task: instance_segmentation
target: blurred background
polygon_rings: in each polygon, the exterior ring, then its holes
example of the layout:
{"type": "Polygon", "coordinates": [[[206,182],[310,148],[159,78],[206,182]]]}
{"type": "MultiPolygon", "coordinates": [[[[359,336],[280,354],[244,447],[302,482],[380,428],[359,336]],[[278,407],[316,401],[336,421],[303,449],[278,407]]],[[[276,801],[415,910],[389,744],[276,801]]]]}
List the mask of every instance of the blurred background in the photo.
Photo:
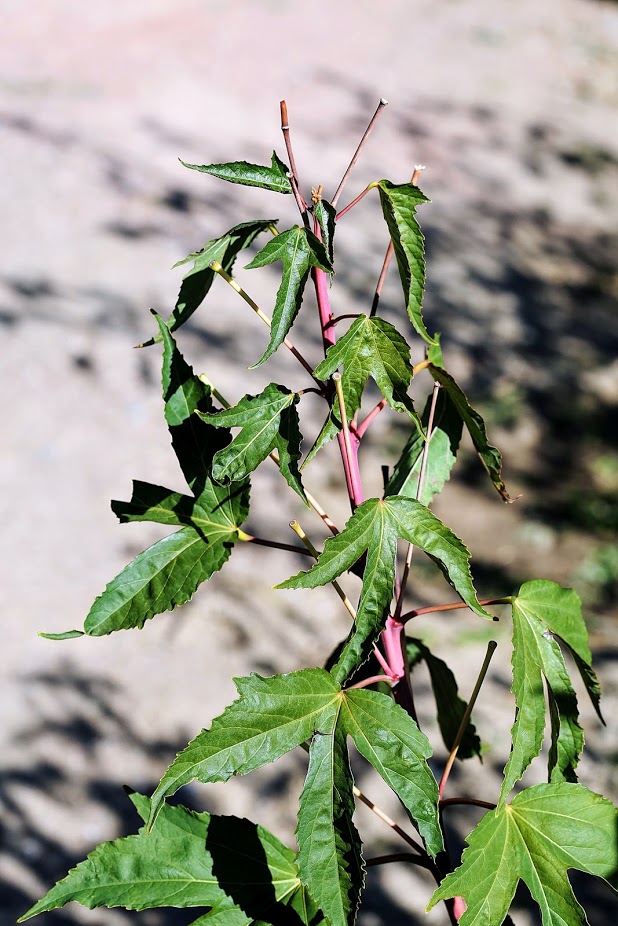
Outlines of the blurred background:
{"type": "MultiPolygon", "coordinates": [[[[121,784],[150,792],[178,749],[235,697],[231,676],[319,665],[346,631],[346,617],[328,588],[312,593],[303,612],[301,594],[270,589],[300,567],[291,555],[238,548],[227,566],[180,611],[156,617],[143,631],[52,644],[35,633],[80,627],[93,599],[133,556],[162,534],[152,525],[117,526],[108,500],[129,498],[132,477],[183,489],[162,417],[158,348],[131,350],[154,333],[149,306],[169,315],[183,274],[171,265],[241,220],[279,216],[283,229],[298,220],[290,197],[243,189],[188,171],[179,164],[243,159],[268,164],[273,146],[284,157],[278,101],[287,99],[297,165],[305,193],[321,183],[331,196],[380,97],[390,100],[345,190],[343,205],[375,178],[406,182],[417,162],[427,165],[420,185],[433,202],[418,211],[427,244],[428,276],[425,315],[430,330],[442,330],[445,359],[489,424],[490,438],[504,451],[506,484],[521,500],[503,505],[468,446],[436,509],[471,548],[480,595],[511,594],[526,578],[543,577],[576,587],[584,602],[610,724],[601,729],[582,691],[580,701],[589,748],[580,766],[583,783],[616,799],[616,591],[618,576],[617,338],[618,4],[599,0],[381,0],[315,0],[310,4],[288,0],[111,0],[103,5],[61,0],[25,4],[0,0],[0,130],[2,137],[0,313],[4,407],[1,457],[4,627],[0,684],[0,889],[5,926],[99,842],[135,830],[137,823],[121,784]]],[[[484,766],[459,764],[451,793],[496,794],[513,714],[509,675],[509,626],[489,628],[472,616],[432,616],[413,629],[456,669],[463,697],[469,695],[490,634],[501,643],[475,717],[486,748],[484,766]]],[[[295,384],[299,371],[281,351],[264,367],[247,372],[266,346],[265,330],[240,300],[217,280],[209,299],[177,337],[187,359],[233,401],[273,380],[295,384]]],[[[226,785],[189,788],[182,799],[202,809],[250,816],[293,845],[295,807],[305,765],[303,755],[290,755],[272,768],[226,785]]],[[[341,224],[333,301],[336,314],[368,309],[387,241],[377,198],[368,197],[341,224]]],[[[443,910],[421,913],[433,889],[423,875],[385,865],[370,872],[362,926],[445,922],[443,910]]],[[[288,541],[287,521],[298,514],[317,543],[324,537],[310,515],[281,498],[276,474],[265,469],[256,477],[250,531],[288,541]]],[[[378,418],[363,459],[368,491],[380,491],[380,463],[393,464],[407,436],[400,423],[386,413],[378,418]]],[[[130,914],[72,907],[45,917],[50,924],[140,922],[149,926],[190,923],[190,911],[130,914]]],[[[306,484],[344,522],[336,454],[330,452],[331,473],[308,468],[306,484]]],[[[411,579],[412,606],[453,598],[419,559],[411,579]]],[[[612,901],[605,888],[584,877],[576,879],[593,923],[607,922],[612,901]]],[[[267,311],[277,289],[276,271],[242,272],[238,278],[267,311]]],[[[374,855],[393,847],[390,839],[361,807],[357,822],[374,855]]],[[[308,357],[321,359],[311,310],[298,322],[308,357]]],[[[385,318],[402,312],[399,283],[392,272],[382,300],[385,318]]],[[[360,785],[395,814],[398,807],[360,764],[360,785]]],[[[421,724],[432,735],[428,680],[418,676],[421,724]]],[[[524,890],[517,899],[516,923],[539,922],[524,890]]],[[[452,838],[461,840],[477,819],[457,811],[452,838]]],[[[543,780],[542,759],[524,781],[543,780]]],[[[445,750],[435,738],[438,770],[445,750]]]]}

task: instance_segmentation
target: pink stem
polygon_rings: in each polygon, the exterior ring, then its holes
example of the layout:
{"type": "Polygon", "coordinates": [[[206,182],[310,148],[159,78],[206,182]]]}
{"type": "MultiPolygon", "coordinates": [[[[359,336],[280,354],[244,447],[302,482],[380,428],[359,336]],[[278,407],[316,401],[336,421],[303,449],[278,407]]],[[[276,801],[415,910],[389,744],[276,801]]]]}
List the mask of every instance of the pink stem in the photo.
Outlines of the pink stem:
{"type": "MultiPolygon", "coordinates": [[[[429,606],[423,607],[409,611],[402,615],[401,620],[404,623],[415,617],[430,613],[464,609],[469,606],[463,602],[455,602],[453,603],[429,606]]],[[[479,603],[484,607],[489,605],[504,604],[512,604],[512,597],[507,596],[499,598],[479,599],[479,603]]]]}
{"type": "Polygon", "coordinates": [[[383,681],[392,684],[393,679],[392,676],[379,674],[366,678],[359,682],[349,686],[346,690],[358,689],[363,688],[375,683],[383,681]]]}
{"type": "MultiPolygon", "coordinates": [[[[359,439],[354,433],[350,433],[350,440],[351,452],[348,454],[343,433],[338,433],[338,440],[350,502],[353,509],[363,502],[363,497],[360,473],[358,462],[358,451],[359,439]]],[[[332,321],[333,317],[330,306],[330,298],[326,272],[318,268],[313,268],[313,275],[325,353],[329,347],[336,342],[336,332],[332,321]]],[[[314,228],[316,234],[320,235],[320,228],[316,221],[314,228]]]]}
{"type": "Polygon", "coordinates": [[[380,651],[376,644],[374,647],[374,655],[377,661],[382,668],[389,677],[392,678],[392,675],[390,667],[388,663],[380,651]]]}
{"type": "Polygon", "coordinates": [[[360,194],[338,213],[337,213],[334,220],[338,221],[349,211],[365,197],[369,191],[370,187],[366,187],[360,194]]]}
{"type": "MultiPolygon", "coordinates": [[[[318,305],[324,348],[325,351],[336,342],[336,335],[333,323],[333,317],[330,307],[330,301],[327,275],[325,271],[317,267],[312,270],[318,305]]],[[[319,227],[316,222],[315,231],[319,236],[319,227]]]]}
{"type": "Polygon", "coordinates": [[[384,397],[367,415],[360,425],[356,429],[356,433],[359,439],[360,439],[375,418],[387,405],[387,401],[384,397]]]}
{"type": "Polygon", "coordinates": [[[388,617],[384,631],[382,631],[382,639],[384,646],[386,657],[392,677],[398,680],[402,679],[405,674],[405,666],[402,647],[402,640],[403,624],[395,620],[391,617],[388,617]]]}

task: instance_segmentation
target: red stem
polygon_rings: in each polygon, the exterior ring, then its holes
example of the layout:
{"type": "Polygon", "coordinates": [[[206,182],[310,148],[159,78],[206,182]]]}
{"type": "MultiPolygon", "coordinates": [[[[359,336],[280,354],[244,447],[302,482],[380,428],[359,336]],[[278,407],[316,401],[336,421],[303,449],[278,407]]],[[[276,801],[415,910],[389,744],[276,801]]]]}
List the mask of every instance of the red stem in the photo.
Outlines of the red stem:
{"type": "MultiPolygon", "coordinates": [[[[358,463],[358,450],[359,440],[355,432],[350,432],[350,454],[347,450],[344,434],[339,431],[338,440],[350,503],[353,510],[363,501],[362,485],[358,463]]],[[[313,277],[320,320],[323,343],[325,353],[336,341],[336,331],[332,322],[333,316],[331,311],[329,290],[326,272],[318,268],[313,268],[313,277]]],[[[316,234],[320,234],[319,224],[315,222],[314,227],[316,234]]]]}
{"type": "Polygon", "coordinates": [[[373,188],[373,185],[368,185],[360,194],[338,213],[337,213],[335,217],[335,221],[338,221],[344,216],[357,204],[366,196],[369,190],[373,188]]]}
{"type": "MultiPolygon", "coordinates": [[[[411,610],[400,617],[403,624],[412,618],[426,614],[447,611],[463,609],[469,606],[462,602],[455,602],[453,603],[429,606],[411,610]]],[[[512,596],[505,596],[507,597],[484,599],[478,601],[484,607],[489,605],[504,604],[512,604],[512,596]]]]}
{"type": "Polygon", "coordinates": [[[356,429],[356,434],[359,439],[360,440],[365,432],[377,416],[387,405],[387,401],[384,397],[367,415],[361,424],[356,429]]]}
{"type": "Polygon", "coordinates": [[[340,183],[332,199],[331,204],[335,206],[352,170],[355,165],[362,150],[380,114],[386,105],[388,105],[388,101],[383,98],[381,98],[375,111],[346,170],[340,183]]]}

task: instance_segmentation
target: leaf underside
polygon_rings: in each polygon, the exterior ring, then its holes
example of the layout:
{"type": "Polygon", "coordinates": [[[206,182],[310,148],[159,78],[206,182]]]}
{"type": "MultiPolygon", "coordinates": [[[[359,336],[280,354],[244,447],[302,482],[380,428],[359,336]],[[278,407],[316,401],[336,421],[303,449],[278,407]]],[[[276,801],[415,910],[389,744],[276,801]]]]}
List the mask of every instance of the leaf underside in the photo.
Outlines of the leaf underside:
{"type": "Polygon", "coordinates": [[[382,180],[377,184],[383,213],[392,241],[409,317],[417,333],[429,344],[434,343],[434,339],[427,330],[422,315],[422,302],[425,279],[424,240],[415,216],[416,206],[429,201],[427,197],[414,185],[410,183],[396,185],[387,180],[382,180]]]}
{"type": "MultiPolygon", "coordinates": [[[[437,397],[427,455],[425,475],[420,501],[425,505],[429,506],[435,496],[441,491],[448,480],[456,459],[462,432],[462,420],[445,389],[440,390],[437,397]]],[[[424,435],[428,433],[432,395],[427,400],[421,419],[421,429],[414,429],[404,447],[385,489],[385,495],[401,494],[413,498],[418,498],[418,489],[424,449],[426,441],[424,435]]]]}
{"type": "Polygon", "coordinates": [[[507,490],[502,477],[502,457],[500,451],[489,443],[484,421],[480,414],[471,406],[464,392],[450,374],[442,367],[431,363],[428,368],[431,374],[447,393],[468,431],[475,447],[476,451],[487,471],[494,486],[504,501],[509,502],[513,501],[507,490]]]}
{"type": "Polygon", "coordinates": [[[513,899],[518,882],[524,881],[541,912],[543,926],[585,926],[588,921],[572,890],[567,875],[568,869],[576,869],[606,879],[614,879],[618,865],[618,853],[616,837],[617,813],[611,802],[577,784],[562,782],[534,786],[519,793],[510,804],[504,804],[486,814],[468,838],[460,867],[447,876],[430,900],[428,911],[439,901],[458,896],[465,898],[467,908],[460,920],[461,926],[501,926],[513,899]]]}
{"type": "Polygon", "coordinates": [[[574,591],[547,580],[534,580],[523,585],[513,600],[513,651],[512,656],[513,688],[516,704],[516,718],[511,732],[512,750],[504,772],[501,801],[505,800],[514,785],[541,750],[546,720],[545,686],[548,692],[551,738],[548,770],[551,781],[576,781],[575,770],[584,745],[583,732],[578,722],[577,700],[559,644],[560,639],[576,655],[584,683],[589,687],[593,703],[598,710],[598,682],[592,669],[587,630],[582,616],[580,599],[574,591]]]}

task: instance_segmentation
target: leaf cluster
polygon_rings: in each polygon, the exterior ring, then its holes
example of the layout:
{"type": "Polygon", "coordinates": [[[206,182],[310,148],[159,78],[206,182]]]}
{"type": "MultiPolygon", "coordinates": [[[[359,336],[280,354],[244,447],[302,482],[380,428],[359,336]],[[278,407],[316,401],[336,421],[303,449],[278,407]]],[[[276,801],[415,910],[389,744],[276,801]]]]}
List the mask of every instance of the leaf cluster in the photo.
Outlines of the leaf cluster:
{"type": "Polygon", "coordinates": [[[578,595],[547,580],[533,580],[499,602],[511,605],[514,720],[511,750],[497,802],[472,832],[458,869],[445,863],[441,799],[450,766],[447,762],[440,787],[428,762],[434,749],[414,717],[410,671],[422,661],[429,670],[441,735],[451,760],[481,757],[481,740],[451,670],[421,637],[405,637],[403,606],[412,548],[427,554],[466,608],[481,619],[497,619],[476,596],[466,544],[428,508],[450,478],[465,430],[501,499],[512,501],[503,480],[501,453],[489,442],[485,422],[445,366],[438,333],[431,334],[421,313],[425,274],[424,244],[415,209],[429,200],[413,183],[374,182],[405,297],[402,330],[376,315],[377,300],[343,330],[328,307],[329,284],[334,283],[336,209],[317,195],[308,209],[297,191],[297,179],[273,151],[270,167],[241,162],[185,166],[223,180],[297,197],[303,222],[279,233],[274,218],[239,223],[179,263],[192,263],[167,322],[156,314],[157,332],[146,344],[162,344],[162,408],[187,492],[135,480],[130,501],[111,503],[119,522],[152,521],[176,530],[142,552],[115,577],[93,604],[81,630],[46,636],[64,639],[142,627],[152,618],[185,603],[226,564],[236,544],[256,539],[241,530],[249,515],[251,474],[270,457],[300,501],[326,515],[304,485],[305,467],[333,437],[338,439],[352,513],[344,527],[326,540],[310,568],[281,581],[277,588],[305,590],[333,583],[355,619],[328,668],[310,667],[267,678],[255,674],[235,680],[239,696],[176,756],[152,796],[129,795],[145,824],[137,834],[100,845],[24,915],[23,920],[74,900],[88,907],[121,906],[134,911],[160,906],[196,907],[203,926],[261,924],[354,925],[365,879],[362,844],[353,819],[357,794],[351,768],[351,750],[363,756],[398,798],[419,839],[404,834],[416,862],[439,884],[428,905],[461,897],[468,906],[460,922],[501,926],[520,880],[524,882],[540,908],[544,926],[586,922],[566,875],[572,867],[609,880],[616,872],[616,812],[609,801],[578,784],[576,770],[585,742],[566,656],[572,659],[598,712],[600,697],[578,595]],[[310,387],[272,383],[229,404],[206,378],[195,375],[172,336],[201,305],[218,275],[232,284],[270,327],[269,341],[254,366],[264,364],[282,345],[292,350],[311,377],[310,387]],[[300,746],[309,753],[305,783],[299,798],[296,852],[250,821],[193,812],[166,801],[188,782],[219,782],[254,771],[300,746]],[[384,407],[404,416],[409,432],[404,448],[386,475],[383,496],[363,500],[358,448],[374,416],[384,407]],[[230,276],[238,255],[268,231],[273,236],[245,266],[249,271],[281,262],[281,279],[269,319],[230,276]],[[315,285],[325,357],[310,364],[287,339],[298,317],[310,275],[315,285]],[[306,391],[317,392],[324,404],[325,422],[302,463],[301,407],[306,391]],[[549,720],[548,781],[507,798],[541,749],[549,720]],[[336,582],[347,571],[362,579],[357,601],[352,605],[336,582]],[[381,394],[380,404],[360,420],[370,377],[381,394]],[[419,379],[430,385],[421,415],[411,394],[419,379]],[[421,346],[422,358],[414,365],[411,356],[421,346]]]}

